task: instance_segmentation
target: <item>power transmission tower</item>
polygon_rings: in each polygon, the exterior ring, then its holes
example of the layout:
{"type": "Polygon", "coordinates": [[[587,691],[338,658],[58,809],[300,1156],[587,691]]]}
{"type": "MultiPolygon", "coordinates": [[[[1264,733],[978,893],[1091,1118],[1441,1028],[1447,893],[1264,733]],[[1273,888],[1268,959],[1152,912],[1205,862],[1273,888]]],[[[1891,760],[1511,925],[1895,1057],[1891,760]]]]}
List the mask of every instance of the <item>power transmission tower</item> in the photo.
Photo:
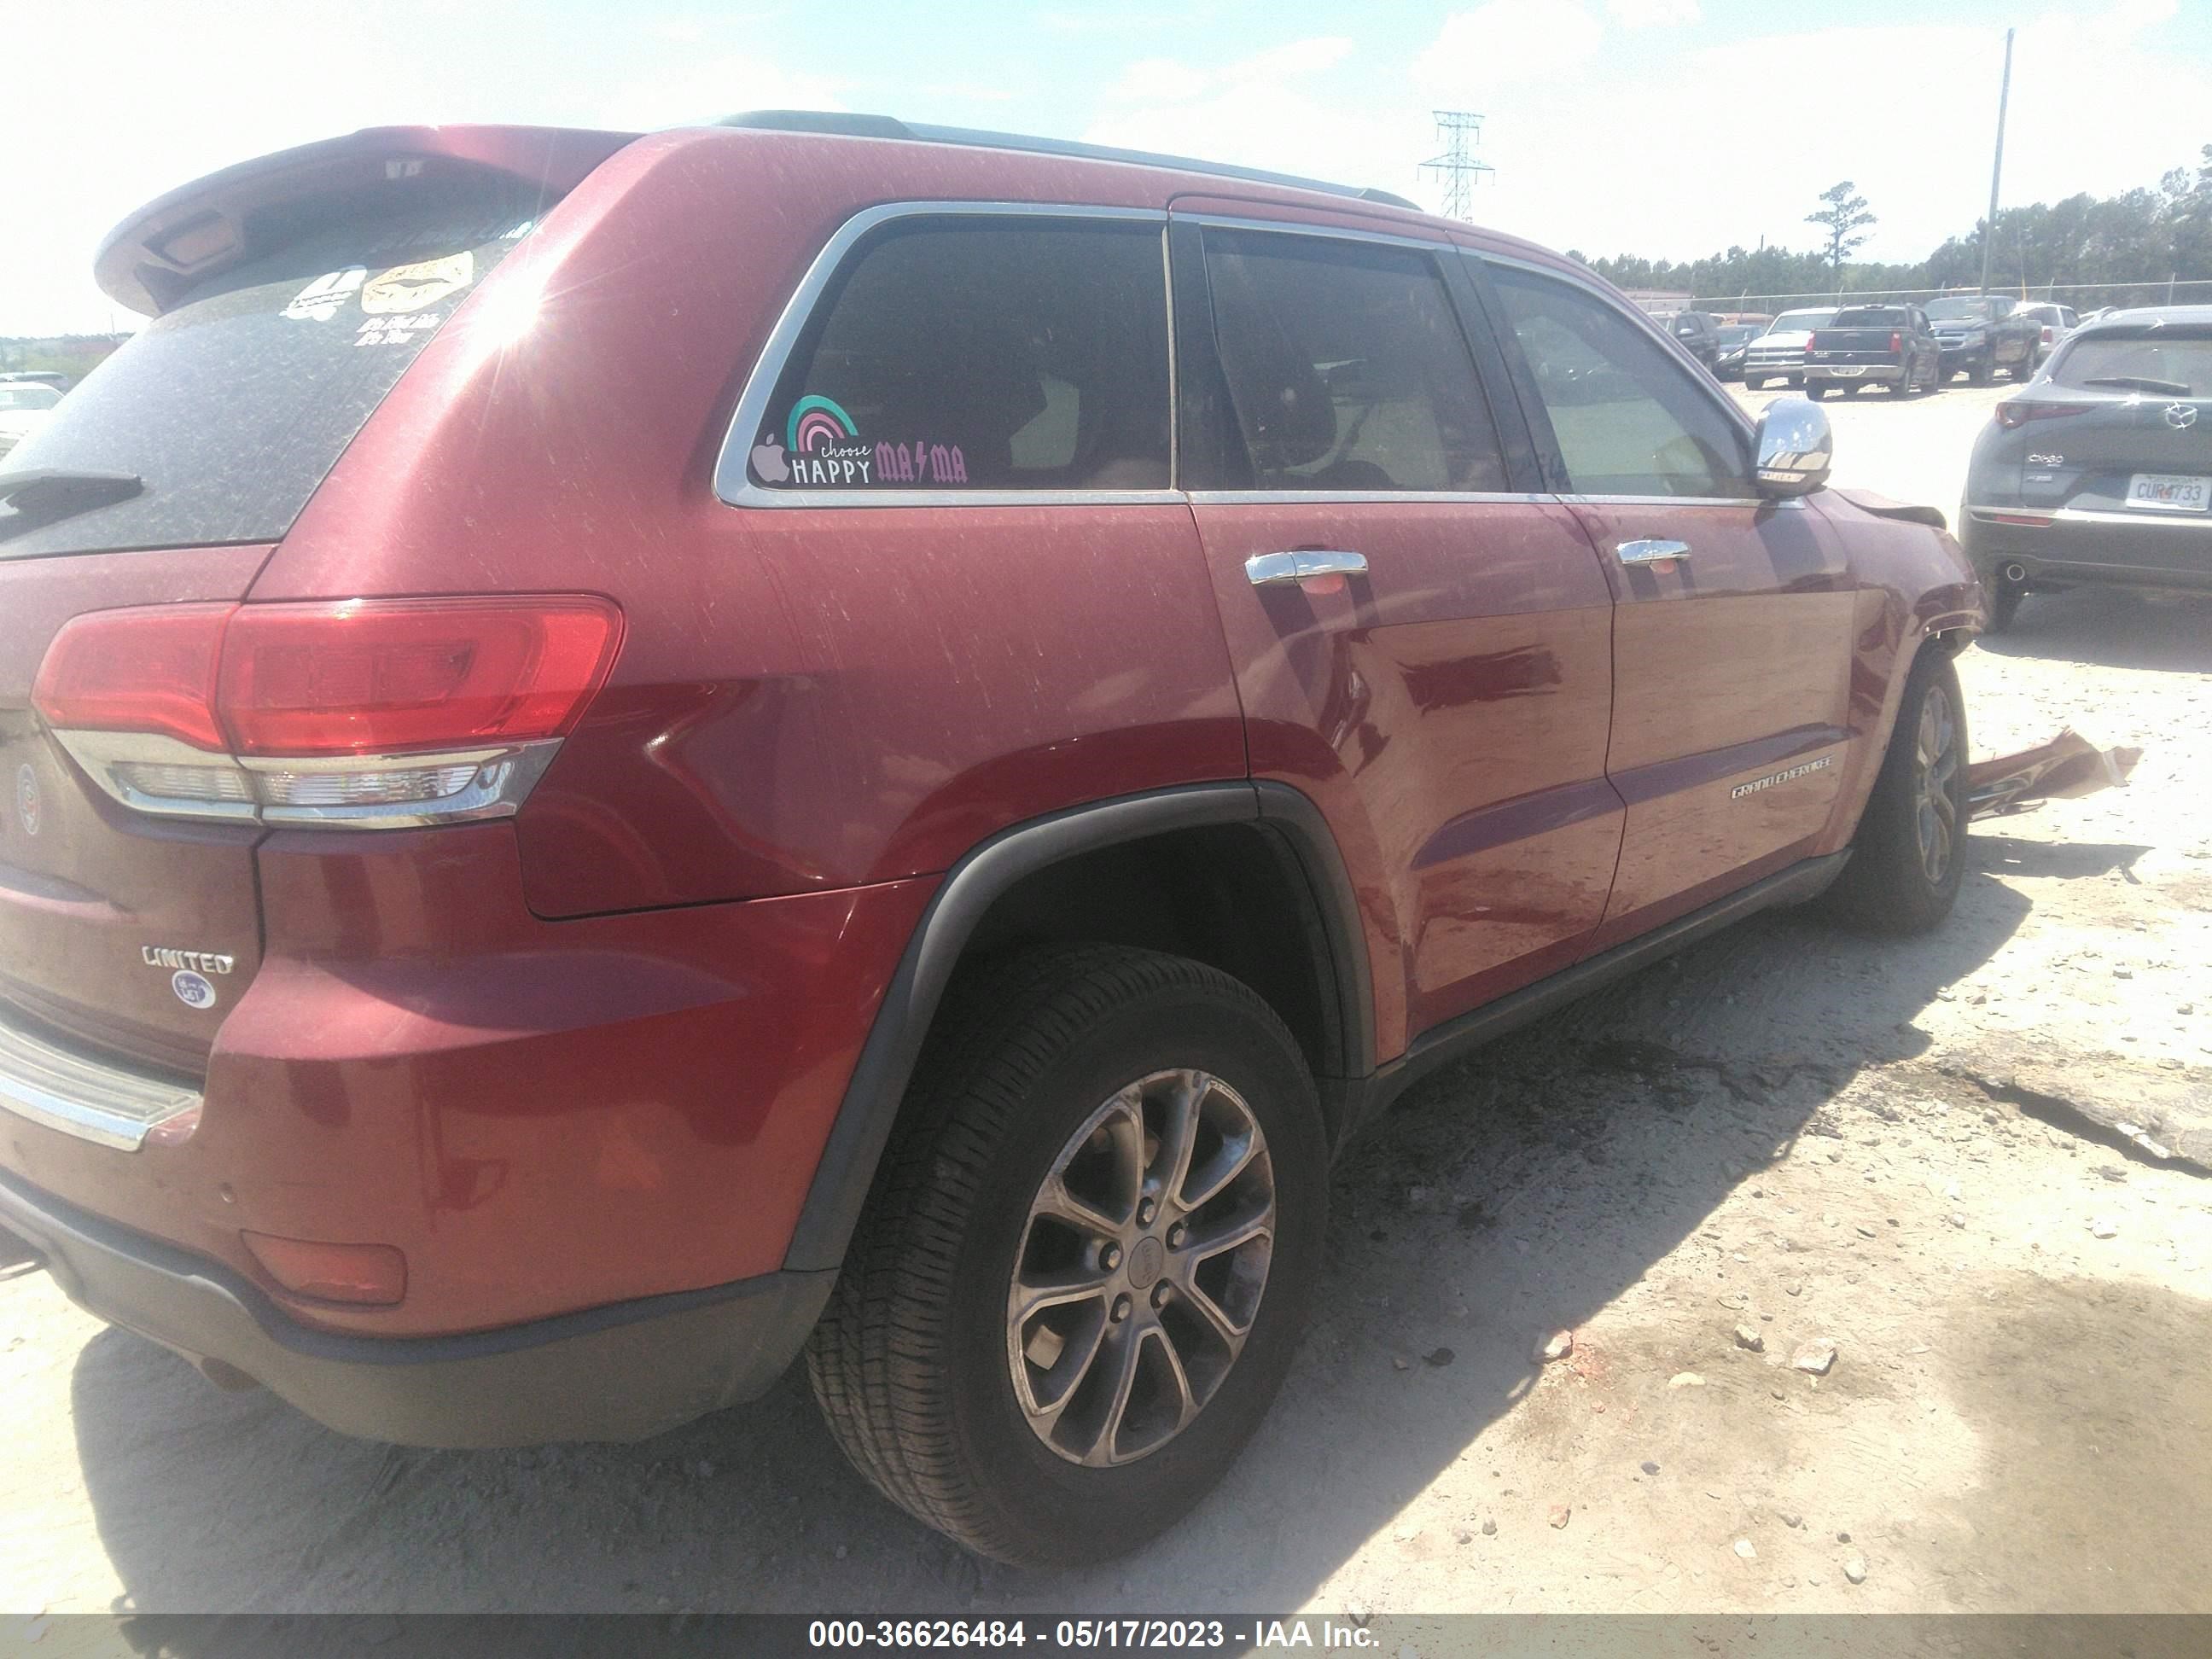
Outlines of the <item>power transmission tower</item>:
{"type": "Polygon", "coordinates": [[[1473,157],[1472,146],[1479,141],[1483,118],[1480,113],[1461,111],[1439,110],[1433,112],[1438,137],[1448,146],[1441,155],[1420,164],[1421,171],[1435,171],[1443,176],[1444,216],[1465,221],[1470,219],[1473,187],[1480,175],[1494,173],[1494,167],[1473,157]]]}

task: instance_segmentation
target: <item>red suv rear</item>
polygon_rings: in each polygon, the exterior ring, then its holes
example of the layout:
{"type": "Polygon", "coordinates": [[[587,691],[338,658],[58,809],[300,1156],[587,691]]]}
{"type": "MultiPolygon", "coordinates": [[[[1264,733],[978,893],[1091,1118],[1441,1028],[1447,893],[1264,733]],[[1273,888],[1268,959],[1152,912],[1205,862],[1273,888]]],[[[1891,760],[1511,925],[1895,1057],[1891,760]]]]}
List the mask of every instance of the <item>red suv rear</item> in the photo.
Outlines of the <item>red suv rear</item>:
{"type": "Polygon", "coordinates": [[[1802,401],[1749,423],[1680,349],[1578,266],[1365,192],[1183,162],[852,118],[770,116],[649,137],[505,129],[377,130],[231,168],[144,209],[100,252],[103,285],[153,318],[0,471],[0,1211],[84,1305],[354,1433],[444,1446],[640,1436],[760,1393],[801,1352],[846,1449],[891,1498],[980,1549],[1039,1562],[1124,1549],[1193,1504],[1260,1421],[1286,1364],[1320,1256],[1328,1157],[1366,1115],[1441,1059],[1741,915],[1817,894],[1863,922],[1928,926],[1958,884],[1965,734],[1950,653],[1979,624],[1972,575],[1925,514],[1826,489],[1826,422],[1802,401]]]}

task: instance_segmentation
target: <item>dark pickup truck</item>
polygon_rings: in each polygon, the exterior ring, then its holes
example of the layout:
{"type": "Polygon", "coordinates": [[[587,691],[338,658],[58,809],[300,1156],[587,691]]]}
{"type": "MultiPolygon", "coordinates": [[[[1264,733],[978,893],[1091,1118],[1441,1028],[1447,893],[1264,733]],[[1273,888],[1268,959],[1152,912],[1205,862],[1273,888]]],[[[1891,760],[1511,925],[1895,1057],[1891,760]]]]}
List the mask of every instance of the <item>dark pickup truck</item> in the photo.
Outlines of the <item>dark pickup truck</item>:
{"type": "Polygon", "coordinates": [[[1814,400],[1825,397],[1831,389],[1850,392],[1869,383],[1887,385],[1893,396],[1904,397],[1942,384],[1942,349],[1924,313],[1917,306],[1883,306],[1846,308],[1837,313],[1832,324],[1817,328],[1808,338],[1802,376],[1806,391],[1814,400]]]}
{"type": "Polygon", "coordinates": [[[2008,295],[1951,295],[1930,301],[1924,310],[1941,346],[1941,374],[1944,383],[1963,369],[1975,386],[1989,386],[1998,370],[2008,371],[2015,380],[2025,381],[2033,371],[2041,341],[2040,320],[2026,313],[2008,295]]]}

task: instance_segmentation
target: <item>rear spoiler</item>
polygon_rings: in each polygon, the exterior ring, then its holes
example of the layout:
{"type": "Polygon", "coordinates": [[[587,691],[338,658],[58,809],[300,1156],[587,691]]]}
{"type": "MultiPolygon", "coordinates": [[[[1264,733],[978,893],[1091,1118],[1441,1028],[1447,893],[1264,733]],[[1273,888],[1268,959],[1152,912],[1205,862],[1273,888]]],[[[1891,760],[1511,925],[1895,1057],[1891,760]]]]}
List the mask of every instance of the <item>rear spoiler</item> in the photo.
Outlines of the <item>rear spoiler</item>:
{"type": "Polygon", "coordinates": [[[207,277],[267,251],[314,217],[309,205],[321,200],[369,210],[411,191],[418,180],[447,180],[472,174],[507,182],[543,204],[560,198],[637,134],[517,126],[380,127],[289,149],[226,168],[166,194],[134,213],[107,235],[94,258],[94,276],[101,289],[116,301],[145,315],[159,315],[207,277]]]}

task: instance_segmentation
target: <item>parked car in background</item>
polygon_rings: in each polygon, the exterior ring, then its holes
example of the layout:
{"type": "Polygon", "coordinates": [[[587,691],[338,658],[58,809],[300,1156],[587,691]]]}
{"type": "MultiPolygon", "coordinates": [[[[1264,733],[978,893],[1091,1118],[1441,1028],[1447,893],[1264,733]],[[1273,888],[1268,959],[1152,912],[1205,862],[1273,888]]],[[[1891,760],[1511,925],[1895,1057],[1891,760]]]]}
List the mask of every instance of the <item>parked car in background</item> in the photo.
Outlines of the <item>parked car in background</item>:
{"type": "Polygon", "coordinates": [[[1976,386],[1990,384],[1997,372],[2006,372],[2023,381],[2033,373],[2041,334],[2041,323],[2022,313],[2016,301],[2008,295],[1947,295],[1929,302],[1923,310],[1941,345],[1941,374],[1945,383],[1962,371],[1976,386]]]}
{"type": "Polygon", "coordinates": [[[2026,594],[2087,584],[2212,591],[2212,306],[2117,311],[2084,324],[2061,344],[2039,378],[2000,404],[1974,447],[1960,519],[1961,538],[1990,596],[1993,629],[2009,628],[2026,594]]]}
{"type": "Polygon", "coordinates": [[[1757,337],[1760,331],[1756,325],[1744,324],[1723,324],[1718,330],[1716,359],[1712,366],[1717,376],[1724,380],[1742,379],[1745,354],[1751,342],[1757,337]]]}
{"type": "Polygon", "coordinates": [[[1848,392],[1870,384],[1881,384],[1900,398],[1939,386],[1941,349],[1923,313],[1917,306],[1880,306],[1845,308],[1808,336],[1803,374],[1807,394],[1816,401],[1832,390],[1848,392]]]}
{"type": "Polygon", "coordinates": [[[35,380],[26,379],[0,381],[0,456],[5,456],[49,418],[50,413],[61,401],[62,392],[51,385],[35,380]]]}
{"type": "Polygon", "coordinates": [[[1954,659],[1981,623],[1972,573],[1932,511],[1831,489],[1825,411],[1784,398],[1754,421],[1612,288],[1559,255],[1358,189],[1053,141],[789,112],[647,134],[469,126],[377,130],[229,167],[134,215],[96,257],[105,291],[152,319],[66,400],[0,481],[0,1216],[92,1310],[358,1436],[445,1447],[640,1437],[768,1391],[801,1354],[835,1439],[885,1496],[981,1553],[1041,1565],[1122,1554],[1171,1524],[1217,1481],[1267,1413],[1327,1272],[1330,1158],[1407,1085],[1480,1042],[1746,915],[1818,896],[1856,927],[1910,933],[1942,921],[1965,870],[1966,724],[1954,659]]]}
{"type": "Polygon", "coordinates": [[[2034,319],[2039,325],[2040,333],[2033,365],[2039,368],[2059,344],[2079,325],[2081,320],[2072,308],[2054,303],[2039,303],[2022,307],[2022,314],[2034,319]]]}
{"type": "Polygon", "coordinates": [[[1684,310],[1656,319],[1685,349],[1709,369],[1715,368],[1719,350],[1719,325],[1711,313],[1684,310]]]}
{"type": "Polygon", "coordinates": [[[1814,329],[1833,321],[1837,307],[1791,310],[1778,315],[1770,327],[1747,347],[1742,376],[1747,390],[1758,390],[1777,378],[1793,386],[1802,386],[1805,344],[1814,329]]]}

